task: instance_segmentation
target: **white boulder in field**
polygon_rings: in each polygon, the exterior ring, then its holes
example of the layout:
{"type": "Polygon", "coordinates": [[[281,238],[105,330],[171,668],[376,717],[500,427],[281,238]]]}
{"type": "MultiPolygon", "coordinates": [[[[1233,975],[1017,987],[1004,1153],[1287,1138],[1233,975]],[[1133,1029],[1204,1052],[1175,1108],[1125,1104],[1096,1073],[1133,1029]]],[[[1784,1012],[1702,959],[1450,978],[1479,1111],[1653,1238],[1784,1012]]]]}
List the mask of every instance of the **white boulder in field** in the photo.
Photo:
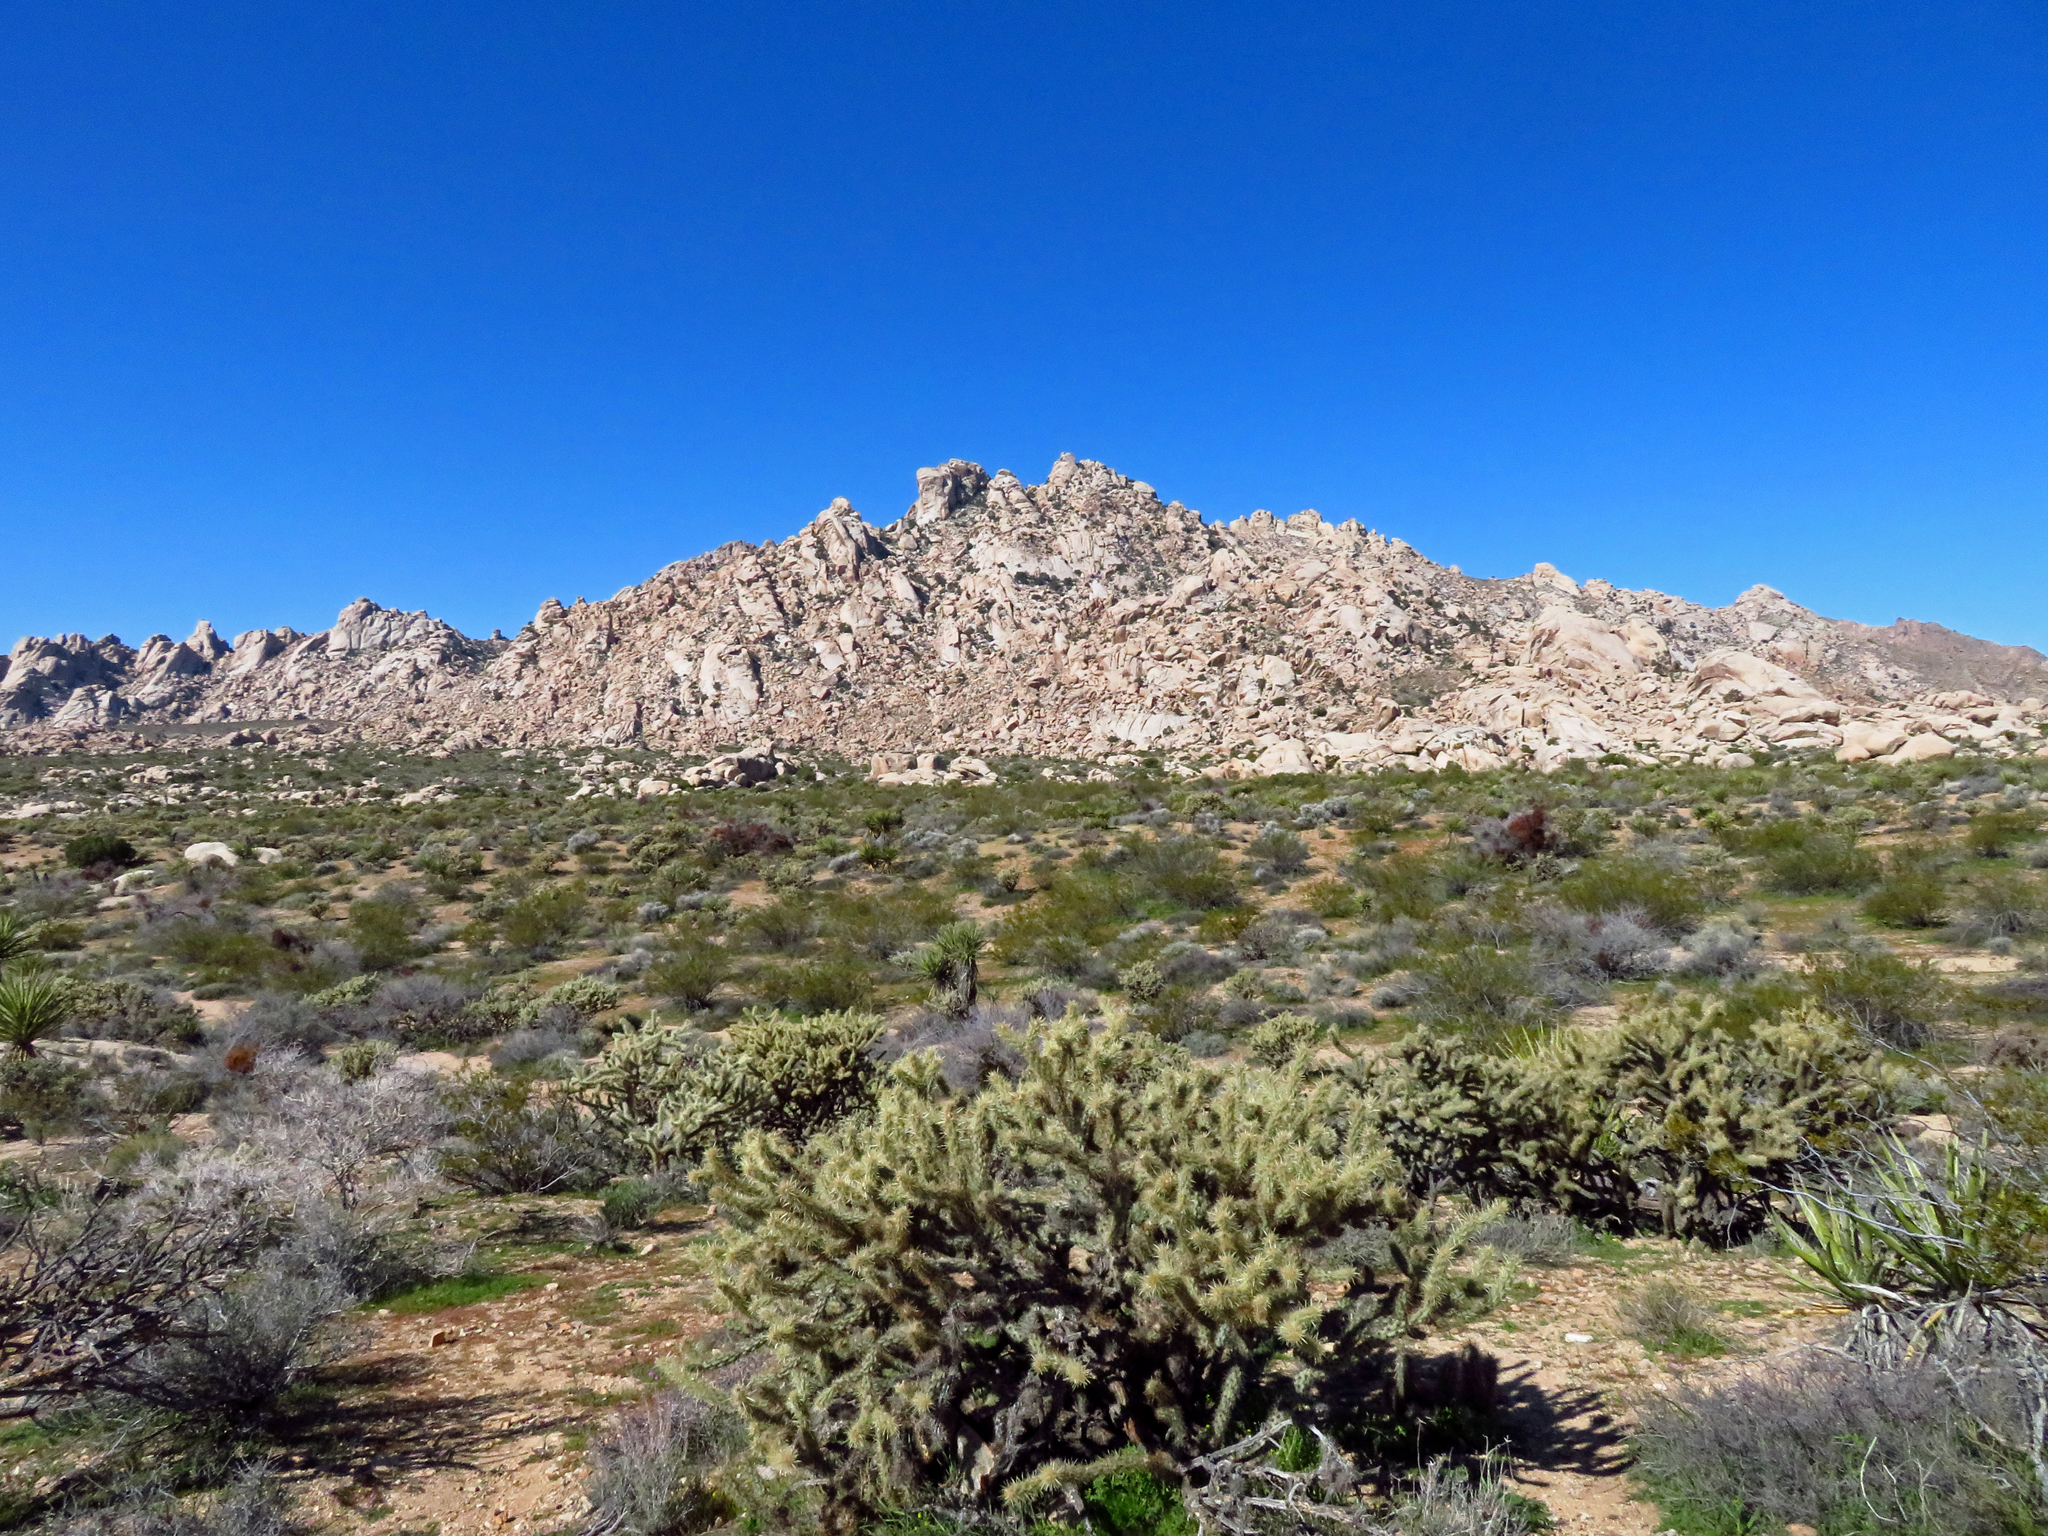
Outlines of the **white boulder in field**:
{"type": "Polygon", "coordinates": [[[216,841],[194,843],[183,850],[183,857],[188,864],[198,865],[219,864],[229,868],[238,865],[240,859],[227,844],[216,841]]]}

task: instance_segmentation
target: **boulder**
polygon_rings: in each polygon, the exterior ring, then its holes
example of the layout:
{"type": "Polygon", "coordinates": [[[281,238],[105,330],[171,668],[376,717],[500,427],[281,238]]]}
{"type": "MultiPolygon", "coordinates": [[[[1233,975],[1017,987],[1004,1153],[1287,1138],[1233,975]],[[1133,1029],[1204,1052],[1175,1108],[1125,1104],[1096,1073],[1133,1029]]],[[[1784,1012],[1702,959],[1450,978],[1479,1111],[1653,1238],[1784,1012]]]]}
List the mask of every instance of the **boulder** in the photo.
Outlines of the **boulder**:
{"type": "Polygon", "coordinates": [[[214,864],[232,868],[239,864],[240,859],[226,843],[215,841],[208,841],[191,844],[183,850],[183,858],[188,864],[199,866],[214,864]]]}
{"type": "Polygon", "coordinates": [[[1930,733],[1922,733],[1911,737],[1893,750],[1882,755],[1878,760],[1893,763],[1907,763],[1934,760],[1952,756],[1955,750],[1953,745],[1941,736],[1930,733]]]}
{"type": "Polygon", "coordinates": [[[1319,765],[1305,742],[1294,738],[1276,742],[1264,749],[1253,761],[1253,770],[1261,775],[1319,772],[1319,765]]]}
{"type": "Polygon", "coordinates": [[[1640,662],[1619,632],[1575,610],[1560,606],[1544,608],[1531,631],[1527,651],[1528,664],[1544,669],[1619,677],[1639,672],[1640,662]]]}
{"type": "Polygon", "coordinates": [[[1887,722],[1849,721],[1842,726],[1843,741],[1834,754],[1838,761],[1859,762],[1894,751],[1906,742],[1909,734],[1902,726],[1887,722]]]}
{"type": "Polygon", "coordinates": [[[1822,698],[1820,691],[1786,668],[1746,652],[1732,649],[1712,651],[1701,661],[1686,691],[1694,697],[1709,692],[1721,697],[1733,694],[1743,700],[1775,695],[1793,698],[1822,698]]]}

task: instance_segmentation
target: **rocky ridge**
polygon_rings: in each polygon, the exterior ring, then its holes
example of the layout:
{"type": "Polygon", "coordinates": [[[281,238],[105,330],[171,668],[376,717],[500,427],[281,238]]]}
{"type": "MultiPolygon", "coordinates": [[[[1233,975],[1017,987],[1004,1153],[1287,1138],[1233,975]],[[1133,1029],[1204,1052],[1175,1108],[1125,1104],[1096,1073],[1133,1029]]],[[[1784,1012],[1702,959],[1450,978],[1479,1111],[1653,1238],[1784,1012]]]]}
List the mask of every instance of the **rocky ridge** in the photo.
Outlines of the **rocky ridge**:
{"type": "Polygon", "coordinates": [[[1472,578],[1360,524],[1261,512],[1220,525],[1101,464],[1063,456],[1039,486],[959,460],[917,473],[918,498],[898,521],[877,528],[841,499],[787,540],[726,544],[596,603],[547,601],[513,639],[473,640],[425,613],[397,613],[360,598],[320,634],[258,629],[224,642],[203,620],[184,641],[24,637],[0,666],[0,728],[21,748],[65,739],[111,744],[162,725],[209,721],[324,730],[411,746],[645,746],[704,756],[760,739],[809,750],[885,755],[875,771],[901,771],[915,754],[1014,752],[1090,759],[1137,751],[1229,772],[1279,772],[1331,765],[1483,768],[1597,757],[1739,759],[1764,748],[1867,758],[2033,750],[2048,688],[2048,658],[1907,620],[1883,629],[1824,618],[1759,585],[1724,608],[1567,577],[1546,564],[1512,579],[1472,578]]]}

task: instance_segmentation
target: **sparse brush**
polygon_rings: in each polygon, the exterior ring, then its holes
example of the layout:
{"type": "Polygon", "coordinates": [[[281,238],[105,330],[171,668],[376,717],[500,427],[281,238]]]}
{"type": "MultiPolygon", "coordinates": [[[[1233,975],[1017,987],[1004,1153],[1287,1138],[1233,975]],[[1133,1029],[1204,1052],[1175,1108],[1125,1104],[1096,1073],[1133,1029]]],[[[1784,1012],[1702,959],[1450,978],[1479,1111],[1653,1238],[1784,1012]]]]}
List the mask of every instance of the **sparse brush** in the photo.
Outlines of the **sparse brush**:
{"type": "Polygon", "coordinates": [[[1727,1353],[1729,1342],[1716,1326],[1717,1316],[1711,1306],[1689,1285],[1667,1278],[1656,1278],[1625,1294],[1618,1305],[1619,1316],[1630,1335],[1651,1348],[1682,1358],[1697,1358],[1727,1353]]]}

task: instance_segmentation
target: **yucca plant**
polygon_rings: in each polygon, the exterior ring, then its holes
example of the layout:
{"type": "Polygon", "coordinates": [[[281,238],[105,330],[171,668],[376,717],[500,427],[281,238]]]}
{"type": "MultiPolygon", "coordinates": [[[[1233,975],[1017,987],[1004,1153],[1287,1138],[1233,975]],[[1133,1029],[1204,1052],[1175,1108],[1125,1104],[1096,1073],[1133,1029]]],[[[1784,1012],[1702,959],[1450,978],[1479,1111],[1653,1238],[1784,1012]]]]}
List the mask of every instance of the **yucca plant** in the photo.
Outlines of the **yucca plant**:
{"type": "Polygon", "coordinates": [[[1797,1219],[1775,1218],[1783,1245],[1844,1303],[1859,1311],[1859,1340],[1885,1354],[1908,1352],[1970,1332],[2011,1338],[2016,1328],[2048,1343],[2048,1316],[2042,1309],[2048,1270],[2042,1246],[2040,1201],[1996,1167],[1986,1148],[1952,1140],[1943,1147],[1932,1171],[1895,1137],[1880,1144],[1868,1163],[1869,1187],[1802,1188],[1791,1195],[1797,1219]]]}
{"type": "Polygon", "coordinates": [[[4,966],[29,951],[32,946],[29,935],[33,925],[24,920],[17,911],[0,911],[0,966],[4,966]]]}
{"type": "Polygon", "coordinates": [[[909,955],[907,966],[930,986],[934,1006],[951,1017],[964,1018],[972,1010],[978,994],[978,959],[988,940],[977,924],[963,919],[940,928],[930,941],[909,955]]]}
{"type": "Polygon", "coordinates": [[[69,996],[61,981],[46,974],[17,972],[0,976],[0,1043],[10,1047],[21,1056],[34,1057],[37,1042],[56,1032],[70,1014],[69,996]]]}

